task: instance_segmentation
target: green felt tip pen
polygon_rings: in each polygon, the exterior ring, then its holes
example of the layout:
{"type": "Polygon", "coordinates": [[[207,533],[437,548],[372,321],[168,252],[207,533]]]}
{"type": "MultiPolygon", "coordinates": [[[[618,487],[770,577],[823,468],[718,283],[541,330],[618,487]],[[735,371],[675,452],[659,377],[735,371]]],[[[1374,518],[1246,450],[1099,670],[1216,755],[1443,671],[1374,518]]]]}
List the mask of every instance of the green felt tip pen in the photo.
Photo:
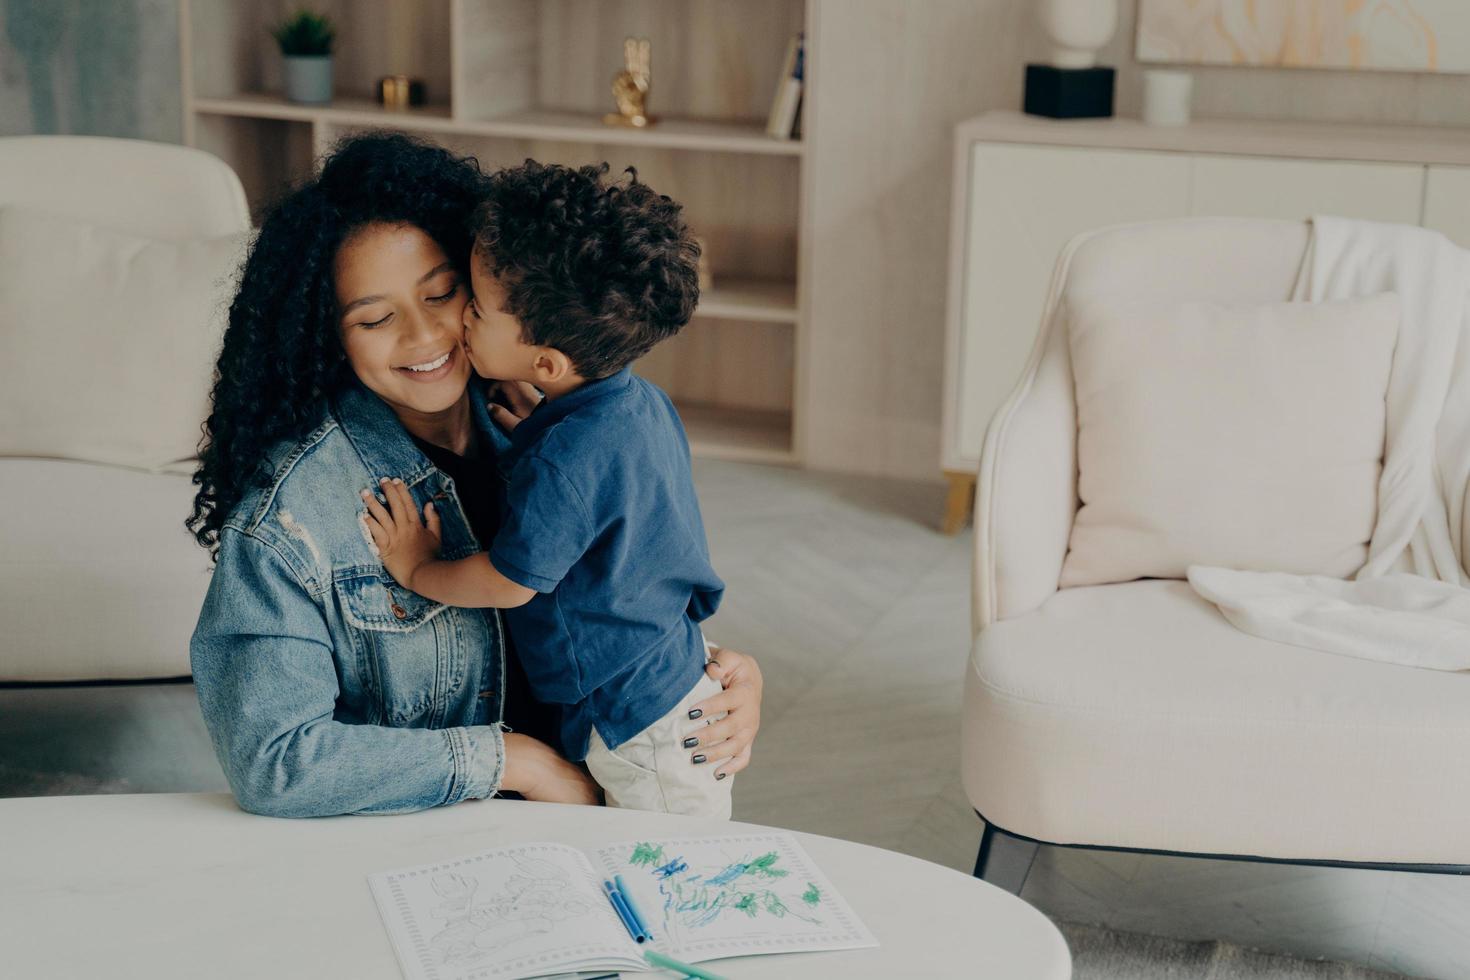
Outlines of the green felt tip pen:
{"type": "Polygon", "coordinates": [[[644,960],[654,966],[681,973],[688,977],[700,978],[698,980],[728,980],[724,977],[651,950],[644,950],[644,960]]]}

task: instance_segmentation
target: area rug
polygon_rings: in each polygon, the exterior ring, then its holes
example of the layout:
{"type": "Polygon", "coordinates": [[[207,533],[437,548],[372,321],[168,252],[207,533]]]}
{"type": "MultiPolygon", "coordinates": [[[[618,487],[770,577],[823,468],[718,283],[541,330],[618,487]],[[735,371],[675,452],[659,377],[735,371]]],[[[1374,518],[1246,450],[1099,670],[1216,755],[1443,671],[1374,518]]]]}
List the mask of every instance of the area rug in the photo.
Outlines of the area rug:
{"type": "Polygon", "coordinates": [[[1360,966],[1327,961],[1308,960],[1252,950],[1221,941],[1191,941],[1116,931],[1095,926],[1058,923],[1072,951],[1075,980],[1406,980],[1402,974],[1384,972],[1360,966]]]}

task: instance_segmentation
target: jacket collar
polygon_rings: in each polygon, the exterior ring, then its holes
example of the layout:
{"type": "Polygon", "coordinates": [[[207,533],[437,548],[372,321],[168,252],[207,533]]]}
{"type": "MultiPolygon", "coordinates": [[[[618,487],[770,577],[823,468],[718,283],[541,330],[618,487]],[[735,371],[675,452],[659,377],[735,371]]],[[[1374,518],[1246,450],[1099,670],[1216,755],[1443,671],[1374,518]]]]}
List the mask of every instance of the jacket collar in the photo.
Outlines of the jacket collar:
{"type": "MultiPolygon", "coordinates": [[[[417,446],[387,403],[355,379],[333,398],[333,414],[372,477],[398,477],[413,486],[436,468],[417,446]]],[[[501,457],[510,446],[510,441],[490,419],[483,381],[471,377],[468,389],[470,395],[472,420],[482,436],[486,449],[495,457],[501,457]]]]}

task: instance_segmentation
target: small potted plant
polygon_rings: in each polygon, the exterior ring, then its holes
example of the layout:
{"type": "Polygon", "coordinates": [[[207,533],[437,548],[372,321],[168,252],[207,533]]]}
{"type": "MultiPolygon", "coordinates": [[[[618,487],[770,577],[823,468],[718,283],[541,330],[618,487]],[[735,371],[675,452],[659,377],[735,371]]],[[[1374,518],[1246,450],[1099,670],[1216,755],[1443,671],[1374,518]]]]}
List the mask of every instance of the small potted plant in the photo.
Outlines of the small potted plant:
{"type": "Polygon", "coordinates": [[[280,47],[283,56],[286,96],[291,102],[314,104],[331,102],[333,86],[332,49],[336,33],[331,20],[325,16],[302,9],[276,26],[271,32],[280,47]]]}

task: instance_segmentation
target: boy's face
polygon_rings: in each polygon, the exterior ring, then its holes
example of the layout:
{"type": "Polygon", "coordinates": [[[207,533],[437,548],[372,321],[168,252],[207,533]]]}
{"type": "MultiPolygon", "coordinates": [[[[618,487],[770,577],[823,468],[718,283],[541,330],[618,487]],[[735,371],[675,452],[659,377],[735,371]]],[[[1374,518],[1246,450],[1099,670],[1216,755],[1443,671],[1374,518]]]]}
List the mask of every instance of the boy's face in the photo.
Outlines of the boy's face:
{"type": "Polygon", "coordinates": [[[483,378],[505,381],[536,381],[535,360],[542,348],[524,342],[520,320],[504,311],[506,290],[478,258],[471,258],[472,296],[463,313],[465,351],[476,372],[483,378]]]}

